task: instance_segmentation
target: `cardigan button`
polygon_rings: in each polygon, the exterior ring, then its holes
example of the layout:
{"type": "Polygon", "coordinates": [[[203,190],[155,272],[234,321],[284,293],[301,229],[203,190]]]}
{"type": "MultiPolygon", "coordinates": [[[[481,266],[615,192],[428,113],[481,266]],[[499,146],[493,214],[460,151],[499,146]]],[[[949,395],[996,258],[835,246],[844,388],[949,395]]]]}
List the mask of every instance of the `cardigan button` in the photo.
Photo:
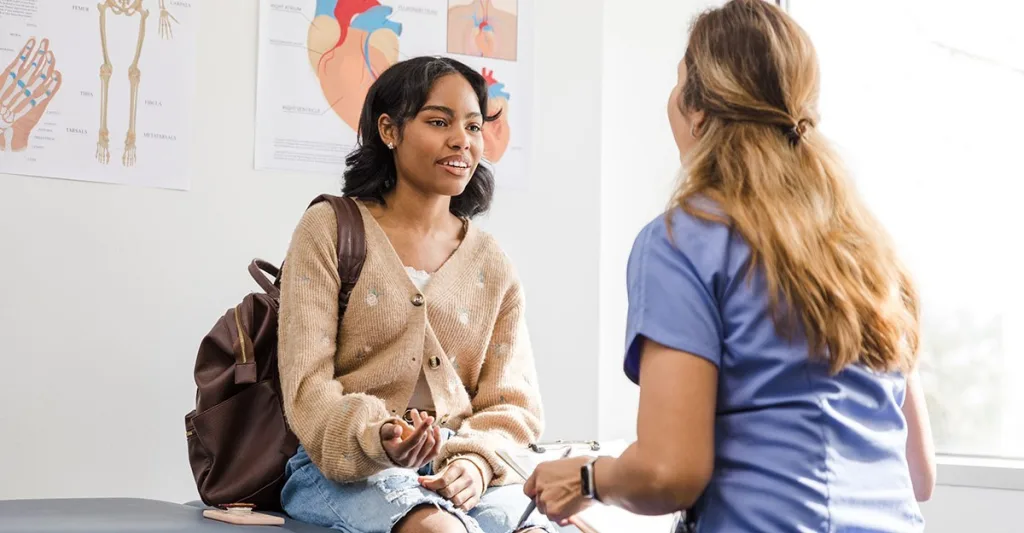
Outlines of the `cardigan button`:
{"type": "Polygon", "coordinates": [[[431,369],[435,369],[439,367],[440,365],[440,361],[439,357],[435,356],[431,356],[428,362],[428,363],[431,369]]]}
{"type": "Polygon", "coordinates": [[[423,305],[425,301],[423,295],[421,294],[417,294],[412,297],[411,302],[414,306],[419,307],[423,305]]]}

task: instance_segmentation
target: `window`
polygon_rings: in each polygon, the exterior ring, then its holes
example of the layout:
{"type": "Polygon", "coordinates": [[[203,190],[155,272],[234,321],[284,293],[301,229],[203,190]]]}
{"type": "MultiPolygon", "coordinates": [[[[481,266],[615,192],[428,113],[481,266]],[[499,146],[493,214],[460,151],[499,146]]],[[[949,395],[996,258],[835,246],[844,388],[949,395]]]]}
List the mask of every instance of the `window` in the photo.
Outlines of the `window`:
{"type": "Polygon", "coordinates": [[[1024,261],[1024,71],[1024,32],[1019,31],[1024,4],[999,0],[875,0],[837,3],[818,0],[788,0],[788,10],[814,40],[822,69],[821,130],[835,142],[856,179],[860,193],[889,230],[919,285],[923,307],[922,371],[938,452],[952,455],[1024,459],[1024,261]]]}

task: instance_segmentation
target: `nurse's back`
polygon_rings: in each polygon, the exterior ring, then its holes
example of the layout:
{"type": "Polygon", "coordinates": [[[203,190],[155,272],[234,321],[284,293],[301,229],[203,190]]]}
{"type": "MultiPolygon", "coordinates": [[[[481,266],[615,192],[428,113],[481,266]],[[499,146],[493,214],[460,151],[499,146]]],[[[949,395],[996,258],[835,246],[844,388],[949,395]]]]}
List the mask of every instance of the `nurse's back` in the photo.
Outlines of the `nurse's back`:
{"type": "Polygon", "coordinates": [[[706,457],[687,479],[704,483],[696,503],[700,531],[919,532],[922,521],[916,500],[928,498],[934,484],[934,462],[927,416],[916,375],[919,327],[918,295],[886,232],[863,203],[837,154],[817,127],[818,63],[809,36],[784,11],[764,0],[733,0],[696,18],[669,103],[668,116],[686,173],[668,213],[649,224],[637,239],[629,264],[629,321],[625,371],[641,385],[640,448],[667,455],[670,463],[686,470],[693,457],[706,457]],[[669,449],[644,442],[645,423],[660,416],[684,420],[677,446],[690,448],[678,461],[669,449]],[[692,451],[713,432],[713,456],[692,451]],[[671,397],[679,391],[704,391],[713,385],[714,396],[671,397]],[[700,477],[709,462],[714,469],[706,481],[700,477]],[[714,366],[710,375],[695,359],[714,366]]]}
{"type": "MultiPolygon", "coordinates": [[[[700,521],[699,531],[901,532],[920,531],[923,525],[906,459],[907,427],[903,410],[907,381],[900,372],[876,372],[856,363],[832,375],[826,361],[809,357],[809,346],[799,326],[789,338],[781,335],[771,313],[771,301],[764,271],[756,268],[747,276],[752,257],[750,246],[739,233],[725,225],[700,219],[676,208],[668,222],[661,216],[646,227],[637,239],[629,269],[633,314],[648,316],[631,336],[639,334],[711,361],[719,370],[714,436],[715,452],[714,472],[696,508],[700,521]],[[663,287],[650,287],[651,278],[665,281],[663,287]]],[[[627,374],[638,380],[639,351],[632,348],[627,356],[627,374]]],[[[707,201],[701,203],[712,212],[721,212],[707,201]]]]}

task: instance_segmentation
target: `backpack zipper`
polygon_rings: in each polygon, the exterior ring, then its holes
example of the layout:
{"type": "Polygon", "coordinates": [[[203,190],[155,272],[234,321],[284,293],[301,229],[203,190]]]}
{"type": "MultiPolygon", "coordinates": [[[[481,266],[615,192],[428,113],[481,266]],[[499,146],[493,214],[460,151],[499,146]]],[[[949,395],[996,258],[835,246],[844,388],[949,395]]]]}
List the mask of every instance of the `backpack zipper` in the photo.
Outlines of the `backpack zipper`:
{"type": "Polygon", "coordinates": [[[236,329],[240,346],[242,361],[243,364],[247,362],[247,357],[245,349],[244,338],[242,331],[242,327],[238,305],[234,309],[234,316],[236,324],[236,329]]]}

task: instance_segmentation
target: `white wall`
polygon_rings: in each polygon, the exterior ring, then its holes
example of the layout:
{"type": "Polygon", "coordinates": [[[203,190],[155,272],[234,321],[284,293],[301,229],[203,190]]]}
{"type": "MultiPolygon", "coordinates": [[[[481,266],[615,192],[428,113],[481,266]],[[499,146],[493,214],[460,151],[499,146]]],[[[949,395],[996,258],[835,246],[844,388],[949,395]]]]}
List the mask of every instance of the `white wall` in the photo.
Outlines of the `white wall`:
{"type": "Polygon", "coordinates": [[[600,263],[600,374],[599,431],[602,438],[635,438],[635,415],[639,396],[637,387],[626,378],[622,370],[627,302],[625,283],[627,261],[635,236],[642,227],[665,209],[671,198],[679,168],[678,154],[667,119],[668,96],[677,81],[676,65],[685,51],[687,31],[693,16],[706,7],[720,3],[715,0],[681,0],[660,3],[653,18],[649,9],[637,9],[635,3],[607,0],[605,4],[603,73],[600,263]]]}
{"type": "MultiPolygon", "coordinates": [[[[198,342],[219,316],[255,286],[244,269],[254,255],[280,261],[305,203],[321,192],[337,192],[341,182],[334,176],[252,171],[255,97],[257,2],[253,0],[202,1],[198,80],[218,79],[218,89],[195,101],[192,191],[180,192],[0,175],[0,347],[5,383],[0,389],[0,498],[133,496],[182,501],[197,497],[186,456],[183,416],[194,404],[193,364],[198,342]]],[[[571,0],[536,2],[535,44],[549,50],[536,56],[536,108],[532,192],[500,192],[486,227],[496,234],[521,271],[528,293],[529,315],[552,438],[591,436],[597,431],[596,394],[598,239],[598,177],[600,173],[600,9],[575,10],[571,0]],[[572,36],[565,33],[561,20],[575,20],[572,36]],[[570,385],[554,384],[573,375],[570,385]]]]}

